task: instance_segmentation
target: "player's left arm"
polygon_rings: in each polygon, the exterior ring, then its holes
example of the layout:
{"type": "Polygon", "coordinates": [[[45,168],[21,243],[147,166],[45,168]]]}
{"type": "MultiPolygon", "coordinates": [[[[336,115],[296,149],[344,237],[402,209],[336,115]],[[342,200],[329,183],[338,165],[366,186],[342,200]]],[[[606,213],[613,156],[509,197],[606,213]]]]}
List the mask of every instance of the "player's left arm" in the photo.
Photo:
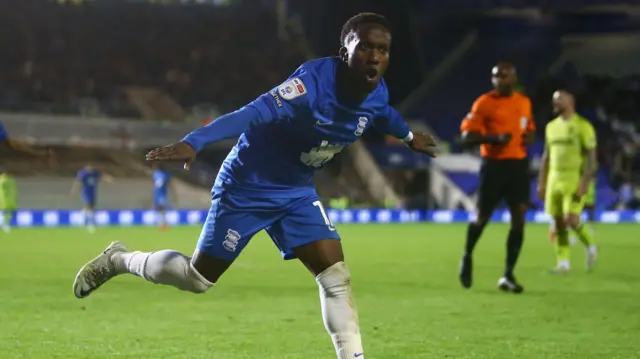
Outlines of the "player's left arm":
{"type": "Polygon", "coordinates": [[[199,152],[207,145],[226,138],[237,137],[252,127],[277,121],[283,119],[292,118],[310,109],[310,105],[315,97],[316,91],[316,76],[312,69],[308,70],[303,65],[283,83],[249,104],[234,112],[221,116],[207,125],[193,131],[183,138],[180,142],[161,148],[154,149],[147,154],[146,159],[150,161],[177,160],[186,160],[185,169],[189,167],[195,156],[199,152]]]}
{"type": "Polygon", "coordinates": [[[597,140],[594,128],[588,121],[584,120],[582,127],[581,125],[580,137],[581,145],[585,153],[584,164],[582,169],[581,180],[579,191],[581,196],[587,193],[589,185],[594,178],[597,168],[597,140]]]}
{"type": "Polygon", "coordinates": [[[414,151],[426,154],[432,157],[436,157],[435,151],[435,147],[437,144],[433,136],[423,133],[414,133],[411,131],[400,113],[391,106],[387,106],[387,109],[383,115],[379,116],[374,119],[374,126],[381,131],[385,133],[393,136],[403,141],[414,151]]]}
{"type": "Polygon", "coordinates": [[[8,137],[4,139],[4,143],[10,148],[16,151],[22,152],[32,156],[38,157],[42,157],[46,156],[50,154],[50,150],[39,150],[32,147],[20,141],[12,139],[8,137]]]}
{"type": "Polygon", "coordinates": [[[28,145],[20,141],[10,138],[4,126],[0,122],[0,143],[4,143],[5,145],[11,149],[28,154],[34,156],[40,157],[50,155],[48,156],[52,156],[52,152],[49,150],[39,150],[35,149],[28,145]]]}
{"type": "Polygon", "coordinates": [[[281,119],[292,118],[299,114],[301,109],[309,109],[309,100],[315,92],[315,78],[301,67],[286,81],[242,108],[219,118],[207,125],[190,133],[181,141],[190,145],[197,153],[206,145],[226,138],[238,136],[252,127],[277,121],[281,119]]]}
{"type": "Polygon", "coordinates": [[[523,120],[524,122],[526,119],[526,124],[524,129],[523,138],[523,143],[526,145],[530,145],[535,142],[536,134],[536,127],[535,122],[533,117],[531,101],[528,97],[524,97],[524,104],[523,102],[525,117],[523,120]]]}
{"type": "Polygon", "coordinates": [[[77,195],[82,185],[81,181],[82,181],[83,176],[84,176],[82,172],[78,172],[77,176],[76,177],[73,181],[69,194],[70,197],[73,197],[77,195]]]}

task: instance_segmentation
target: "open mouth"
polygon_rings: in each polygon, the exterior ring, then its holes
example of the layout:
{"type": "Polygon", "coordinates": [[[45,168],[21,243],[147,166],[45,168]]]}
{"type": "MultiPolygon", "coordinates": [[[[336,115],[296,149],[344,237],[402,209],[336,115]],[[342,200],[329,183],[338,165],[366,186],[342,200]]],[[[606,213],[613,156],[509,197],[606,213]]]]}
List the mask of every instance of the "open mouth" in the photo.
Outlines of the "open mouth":
{"type": "Polygon", "coordinates": [[[365,73],[366,76],[368,80],[373,80],[377,77],[378,73],[379,72],[375,69],[368,69],[365,73]]]}

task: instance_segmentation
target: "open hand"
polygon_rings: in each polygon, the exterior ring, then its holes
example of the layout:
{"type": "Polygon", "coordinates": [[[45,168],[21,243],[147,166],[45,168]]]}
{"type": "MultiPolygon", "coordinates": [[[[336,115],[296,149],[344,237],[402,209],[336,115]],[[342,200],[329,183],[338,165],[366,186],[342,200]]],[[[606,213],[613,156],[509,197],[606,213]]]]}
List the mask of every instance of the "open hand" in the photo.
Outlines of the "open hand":
{"type": "Polygon", "coordinates": [[[184,161],[184,169],[189,170],[191,164],[194,160],[197,153],[190,145],[184,142],[180,142],[163,147],[154,149],[147,153],[146,158],[147,161],[184,161]]]}
{"type": "Polygon", "coordinates": [[[433,158],[437,157],[435,152],[437,143],[433,136],[423,133],[414,133],[413,139],[407,145],[413,150],[417,152],[423,153],[433,158]]]}

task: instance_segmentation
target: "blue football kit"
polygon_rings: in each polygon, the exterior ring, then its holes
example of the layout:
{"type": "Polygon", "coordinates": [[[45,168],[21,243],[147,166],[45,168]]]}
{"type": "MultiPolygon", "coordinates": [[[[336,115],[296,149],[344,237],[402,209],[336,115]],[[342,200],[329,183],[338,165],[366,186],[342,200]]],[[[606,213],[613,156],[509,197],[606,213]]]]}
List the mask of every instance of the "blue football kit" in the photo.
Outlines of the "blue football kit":
{"type": "Polygon", "coordinates": [[[162,170],[155,170],[152,177],[154,184],[154,204],[155,208],[160,209],[165,209],[168,205],[168,191],[171,179],[170,173],[162,170]]]}
{"type": "Polygon", "coordinates": [[[182,140],[198,151],[209,143],[240,135],[239,139],[223,163],[212,189],[212,203],[198,242],[198,250],[224,260],[234,260],[257,232],[265,229],[286,260],[294,258],[293,249],[323,239],[340,239],[338,233],[328,217],[316,192],[313,182],[314,173],[372,126],[399,139],[409,139],[410,132],[401,115],[389,105],[389,94],[384,80],[362,101],[348,101],[338,98],[336,91],[336,75],[341,59],[333,57],[309,61],[300,66],[286,81],[241,109],[221,117],[206,126],[192,132],[182,140]]]}
{"type": "Polygon", "coordinates": [[[78,172],[76,179],[81,183],[81,196],[83,203],[87,206],[91,207],[95,207],[97,199],[98,185],[101,177],[101,173],[97,170],[91,170],[83,169],[78,172]]]}

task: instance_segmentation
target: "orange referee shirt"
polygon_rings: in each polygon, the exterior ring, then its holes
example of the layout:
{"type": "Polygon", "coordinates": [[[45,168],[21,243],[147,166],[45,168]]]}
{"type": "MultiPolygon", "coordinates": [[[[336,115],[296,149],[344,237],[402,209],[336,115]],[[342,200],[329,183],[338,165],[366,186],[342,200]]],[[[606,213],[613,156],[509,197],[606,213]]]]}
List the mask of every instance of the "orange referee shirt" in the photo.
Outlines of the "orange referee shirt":
{"type": "Polygon", "coordinates": [[[513,134],[510,142],[503,145],[481,144],[481,157],[500,160],[505,159],[524,159],[527,155],[524,139],[524,133],[535,131],[535,124],[532,117],[531,100],[526,96],[516,92],[508,97],[500,97],[495,90],[480,96],[473,104],[471,111],[461,123],[461,132],[475,132],[485,135],[496,135],[508,133],[513,134]]]}

